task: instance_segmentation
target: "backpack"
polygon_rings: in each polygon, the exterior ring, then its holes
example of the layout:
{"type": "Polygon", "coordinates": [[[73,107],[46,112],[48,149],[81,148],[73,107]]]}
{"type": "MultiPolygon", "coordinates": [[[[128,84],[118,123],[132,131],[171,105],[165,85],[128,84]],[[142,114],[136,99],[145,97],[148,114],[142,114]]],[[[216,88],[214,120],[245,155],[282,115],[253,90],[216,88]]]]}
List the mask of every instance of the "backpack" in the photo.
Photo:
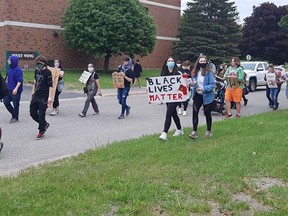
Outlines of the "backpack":
{"type": "Polygon", "coordinates": [[[0,72],[0,100],[2,100],[7,94],[8,96],[9,90],[7,84],[5,80],[1,74],[0,72]]]}

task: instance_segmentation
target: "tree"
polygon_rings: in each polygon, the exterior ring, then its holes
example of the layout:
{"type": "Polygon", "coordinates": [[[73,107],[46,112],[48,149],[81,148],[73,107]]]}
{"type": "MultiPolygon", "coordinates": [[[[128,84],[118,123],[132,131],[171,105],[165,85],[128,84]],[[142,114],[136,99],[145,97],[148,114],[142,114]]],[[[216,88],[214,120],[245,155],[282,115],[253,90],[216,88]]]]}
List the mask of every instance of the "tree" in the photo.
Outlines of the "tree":
{"type": "Polygon", "coordinates": [[[254,60],[266,60],[271,62],[274,64],[283,64],[288,58],[288,29],[281,28],[278,24],[281,19],[284,15],[287,15],[288,9],[287,7],[278,7],[273,3],[267,3],[269,2],[261,4],[259,7],[254,7],[252,15],[249,17],[245,18],[244,22],[242,39],[241,39],[239,47],[241,51],[241,55],[244,56],[250,54],[254,60]]]}
{"type": "Polygon", "coordinates": [[[181,19],[180,32],[180,41],[176,42],[173,51],[174,55],[178,58],[182,60],[188,59],[193,61],[197,59],[200,53],[205,53],[215,63],[221,63],[229,59],[230,60],[232,56],[238,56],[240,53],[237,47],[240,36],[240,25],[237,24],[238,14],[234,5],[234,2],[230,2],[227,0],[193,0],[187,3],[187,10],[185,10],[181,19]]]}
{"type": "Polygon", "coordinates": [[[288,28],[288,14],[284,16],[283,16],[278,24],[281,28],[288,28]]]}
{"type": "Polygon", "coordinates": [[[70,2],[63,17],[64,31],[64,35],[68,44],[71,48],[86,52],[95,56],[105,56],[104,65],[104,71],[108,71],[110,57],[123,54],[124,53],[131,56],[138,55],[145,56],[152,52],[156,41],[156,26],[154,20],[139,1],[135,0],[70,0],[70,2]]]}

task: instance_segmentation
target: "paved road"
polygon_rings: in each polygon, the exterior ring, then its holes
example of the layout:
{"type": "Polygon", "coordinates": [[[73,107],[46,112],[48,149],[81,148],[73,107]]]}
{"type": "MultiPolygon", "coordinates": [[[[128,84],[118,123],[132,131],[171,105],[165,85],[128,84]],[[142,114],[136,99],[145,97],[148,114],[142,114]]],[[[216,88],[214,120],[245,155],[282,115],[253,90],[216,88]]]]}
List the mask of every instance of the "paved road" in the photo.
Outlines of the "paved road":
{"type": "MultiPolygon", "coordinates": [[[[37,124],[33,121],[29,115],[29,88],[27,87],[21,101],[20,114],[20,122],[15,124],[8,124],[10,116],[2,103],[0,105],[0,122],[3,132],[2,140],[5,145],[0,158],[0,175],[13,174],[26,167],[44,162],[51,161],[77,154],[92,149],[103,146],[115,141],[141,137],[142,135],[155,134],[159,135],[163,128],[166,106],[157,104],[149,105],[147,102],[147,96],[144,88],[135,90],[132,90],[127,103],[132,107],[130,116],[122,120],[117,119],[120,112],[120,106],[117,102],[115,95],[115,90],[103,90],[103,97],[96,97],[100,110],[100,114],[96,116],[92,116],[92,109],[90,108],[86,118],[79,118],[78,113],[82,110],[85,99],[84,95],[80,92],[66,93],[61,95],[60,108],[60,114],[55,117],[47,115],[47,120],[51,125],[46,134],[44,140],[36,140],[37,130],[37,124]]],[[[248,105],[243,110],[242,115],[250,115],[258,113],[270,111],[267,105],[267,101],[265,97],[265,91],[262,89],[248,95],[248,105]]],[[[189,104],[188,115],[180,117],[183,127],[191,127],[191,104],[189,104]]],[[[288,107],[288,102],[284,95],[284,86],[279,96],[280,100],[280,108],[288,107]]],[[[225,117],[218,113],[213,113],[213,120],[221,120],[225,117]]],[[[200,115],[200,124],[206,123],[202,112],[200,115]]],[[[175,125],[172,123],[171,129],[175,129],[175,125]]],[[[170,133],[168,139],[174,139],[170,133]]]]}

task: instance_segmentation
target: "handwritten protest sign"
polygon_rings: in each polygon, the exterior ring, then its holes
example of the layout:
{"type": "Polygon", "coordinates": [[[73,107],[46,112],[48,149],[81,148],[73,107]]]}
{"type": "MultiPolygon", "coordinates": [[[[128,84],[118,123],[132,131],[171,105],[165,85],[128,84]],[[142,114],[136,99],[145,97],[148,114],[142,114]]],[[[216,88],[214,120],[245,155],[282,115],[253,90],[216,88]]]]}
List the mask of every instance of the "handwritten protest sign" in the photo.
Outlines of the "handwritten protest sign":
{"type": "Polygon", "coordinates": [[[79,80],[81,83],[86,84],[86,83],[88,80],[91,74],[91,73],[87,71],[83,71],[83,72],[80,77],[79,80]]]}
{"type": "Polygon", "coordinates": [[[189,97],[189,89],[187,83],[187,76],[183,75],[177,75],[173,76],[151,77],[147,79],[147,85],[148,99],[149,103],[170,102],[180,102],[185,101],[190,98],[189,97]]]}
{"type": "Polygon", "coordinates": [[[112,76],[113,84],[114,88],[124,88],[124,78],[122,73],[114,72],[113,71],[112,76]]]}
{"type": "Polygon", "coordinates": [[[269,88],[277,88],[276,80],[276,76],[275,73],[268,73],[266,74],[267,84],[269,88]]]}

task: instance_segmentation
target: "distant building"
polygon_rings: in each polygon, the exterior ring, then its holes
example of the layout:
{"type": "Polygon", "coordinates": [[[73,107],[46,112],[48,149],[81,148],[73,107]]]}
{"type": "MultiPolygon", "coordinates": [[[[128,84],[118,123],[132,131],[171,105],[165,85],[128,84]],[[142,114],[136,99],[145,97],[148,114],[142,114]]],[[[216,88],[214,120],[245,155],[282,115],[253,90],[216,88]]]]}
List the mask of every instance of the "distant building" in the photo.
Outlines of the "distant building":
{"type": "MultiPolygon", "coordinates": [[[[8,1],[1,1],[0,10],[0,67],[3,68],[5,67],[7,55],[9,55],[8,51],[20,57],[20,66],[23,68],[32,68],[34,64],[33,59],[37,55],[36,51],[44,55],[51,60],[57,58],[61,59],[65,68],[85,68],[89,62],[96,62],[97,67],[101,68],[103,65],[103,59],[95,59],[91,56],[75,50],[69,49],[62,34],[61,19],[68,4],[69,0],[28,0],[22,1],[10,0],[8,1]]],[[[139,0],[154,18],[157,26],[157,41],[154,52],[141,60],[142,65],[147,68],[160,68],[163,62],[171,53],[172,42],[177,41],[178,29],[180,24],[181,0],[139,0]]],[[[112,57],[110,61],[110,68],[116,68],[121,62],[121,58],[116,58],[112,57]]]]}

